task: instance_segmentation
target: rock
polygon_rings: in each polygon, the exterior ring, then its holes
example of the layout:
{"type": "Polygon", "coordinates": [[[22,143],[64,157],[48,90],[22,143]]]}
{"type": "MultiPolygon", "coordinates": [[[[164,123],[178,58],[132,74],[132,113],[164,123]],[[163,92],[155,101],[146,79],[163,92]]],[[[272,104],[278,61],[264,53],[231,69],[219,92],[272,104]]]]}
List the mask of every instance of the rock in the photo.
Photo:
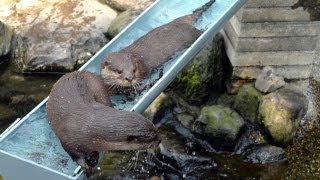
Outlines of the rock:
{"type": "Polygon", "coordinates": [[[10,28],[2,22],[0,20],[0,64],[8,57],[11,51],[11,48],[13,33],[12,29],[10,28]]]}
{"type": "Polygon", "coordinates": [[[233,151],[237,154],[246,154],[248,149],[252,148],[252,147],[260,145],[267,144],[268,142],[267,138],[263,131],[258,128],[250,126],[248,127],[247,127],[245,131],[239,139],[236,146],[235,147],[235,151],[233,151]]]}
{"type": "Polygon", "coordinates": [[[15,39],[16,49],[14,52],[14,57],[17,62],[19,70],[23,72],[57,72],[72,71],[84,63],[108,42],[104,34],[107,30],[112,20],[116,17],[117,13],[109,7],[100,3],[96,0],[93,1],[89,0],[80,1],[74,0],[69,1],[65,0],[61,1],[56,0],[50,1],[49,0],[28,2],[24,0],[15,3],[15,8],[10,8],[10,2],[1,5],[0,11],[7,9],[4,14],[0,14],[0,19],[9,25],[13,27],[16,33],[15,39]],[[16,15],[17,11],[20,14],[16,15]]]}
{"type": "Polygon", "coordinates": [[[139,13],[139,11],[131,10],[126,10],[118,15],[111,23],[109,28],[107,32],[108,37],[114,37],[123,29],[132,21],[136,18],[139,13]]]}
{"type": "Polygon", "coordinates": [[[204,135],[208,136],[213,143],[214,144],[219,144],[218,148],[222,148],[224,150],[230,150],[232,151],[237,139],[239,136],[241,131],[244,126],[244,121],[240,115],[236,112],[230,108],[217,105],[211,106],[206,106],[202,108],[201,113],[199,117],[194,124],[193,131],[198,133],[204,135]]]}
{"type": "Polygon", "coordinates": [[[161,93],[148,107],[144,112],[143,115],[151,120],[155,120],[157,118],[162,118],[163,114],[164,116],[164,111],[166,111],[166,109],[171,109],[169,108],[173,106],[173,102],[170,97],[168,97],[165,93],[161,93]]]}
{"type": "MultiPolygon", "coordinates": [[[[118,10],[123,11],[112,21],[110,26],[107,32],[108,37],[114,38],[112,37],[114,37],[131,22],[145,9],[149,6],[155,1],[153,0],[140,0],[136,1],[116,0],[104,0],[104,1],[105,3],[114,8],[118,10]]],[[[103,1],[103,0],[99,0],[102,1],[103,1]]]]}
{"type": "Polygon", "coordinates": [[[255,89],[252,84],[246,84],[241,87],[237,95],[236,96],[234,106],[235,110],[246,120],[252,123],[256,124],[258,121],[258,114],[259,104],[262,97],[262,94],[255,89]]]}
{"type": "Polygon", "coordinates": [[[225,57],[223,51],[223,41],[222,36],[218,34],[215,38],[209,40],[205,46],[193,59],[177,76],[175,80],[171,84],[167,90],[173,91],[180,95],[186,101],[190,104],[199,105],[208,100],[209,96],[220,93],[225,86],[224,84],[225,80],[224,80],[226,69],[225,71],[226,66],[223,65],[224,59],[225,57]]]}
{"type": "Polygon", "coordinates": [[[136,1],[130,0],[98,0],[103,3],[104,3],[113,8],[119,11],[124,11],[130,9],[140,9],[140,10],[144,9],[148,6],[153,2],[156,0],[134,0],[136,1]]]}
{"type": "Polygon", "coordinates": [[[235,95],[231,95],[226,93],[223,94],[218,97],[220,98],[218,98],[216,103],[219,105],[220,105],[232,108],[234,104],[235,99],[235,95]]]}
{"type": "Polygon", "coordinates": [[[267,66],[263,68],[261,73],[258,76],[255,82],[255,88],[264,93],[267,93],[272,92],[284,86],[285,84],[284,78],[276,75],[275,73],[274,75],[274,69],[269,66],[267,66]]]}
{"type": "Polygon", "coordinates": [[[192,126],[195,120],[196,119],[192,116],[186,113],[180,113],[182,114],[177,114],[176,116],[178,121],[184,126],[189,129],[191,129],[192,126]]]}
{"type": "Polygon", "coordinates": [[[287,158],[285,156],[285,152],[282,148],[270,145],[264,145],[266,146],[256,147],[252,148],[251,151],[246,154],[246,157],[249,162],[258,163],[263,163],[261,164],[276,162],[283,161],[287,158]]]}
{"type": "Polygon", "coordinates": [[[301,120],[305,114],[307,109],[308,103],[306,96],[302,93],[296,88],[292,86],[288,86],[267,95],[263,97],[259,109],[262,124],[266,130],[271,136],[275,142],[284,145],[288,144],[292,139],[295,135],[298,128],[301,120]]]}

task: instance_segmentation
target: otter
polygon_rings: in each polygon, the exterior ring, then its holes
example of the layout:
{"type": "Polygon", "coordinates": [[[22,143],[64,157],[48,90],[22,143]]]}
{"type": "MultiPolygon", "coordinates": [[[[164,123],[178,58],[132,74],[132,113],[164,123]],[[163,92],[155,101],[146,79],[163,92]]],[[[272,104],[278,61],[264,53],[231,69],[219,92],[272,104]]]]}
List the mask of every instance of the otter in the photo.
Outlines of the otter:
{"type": "Polygon", "coordinates": [[[66,152],[81,166],[89,177],[93,167],[97,165],[99,157],[99,152],[110,150],[141,150],[151,148],[155,148],[160,142],[160,138],[156,129],[152,122],[140,114],[135,112],[121,111],[115,109],[111,107],[111,102],[109,97],[114,93],[110,86],[105,86],[101,78],[94,74],[89,72],[82,72],[78,71],[66,74],[59,79],[54,85],[49,95],[49,99],[47,105],[47,115],[50,126],[58,138],[66,152]]]}
{"type": "Polygon", "coordinates": [[[191,14],[176,19],[151,31],[137,40],[131,45],[117,52],[111,53],[105,57],[101,64],[101,75],[106,83],[112,86],[121,87],[134,87],[146,77],[153,69],[158,67],[172,57],[175,53],[183,50],[188,47],[201,35],[203,31],[196,29],[193,25],[194,21],[215,2],[215,0],[211,0],[191,14]]]}

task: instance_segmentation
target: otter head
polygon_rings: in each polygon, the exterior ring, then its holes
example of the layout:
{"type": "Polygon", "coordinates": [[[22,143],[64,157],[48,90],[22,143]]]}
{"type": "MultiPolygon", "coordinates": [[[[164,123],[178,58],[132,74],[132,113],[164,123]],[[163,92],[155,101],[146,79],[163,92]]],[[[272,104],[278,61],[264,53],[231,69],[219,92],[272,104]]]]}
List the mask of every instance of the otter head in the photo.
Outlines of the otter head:
{"type": "Polygon", "coordinates": [[[113,86],[127,87],[131,87],[135,85],[141,81],[143,79],[144,79],[147,74],[146,68],[143,63],[141,59],[137,56],[133,54],[126,52],[115,52],[117,53],[112,53],[107,56],[103,61],[101,67],[101,75],[105,82],[110,85],[113,86]]]}

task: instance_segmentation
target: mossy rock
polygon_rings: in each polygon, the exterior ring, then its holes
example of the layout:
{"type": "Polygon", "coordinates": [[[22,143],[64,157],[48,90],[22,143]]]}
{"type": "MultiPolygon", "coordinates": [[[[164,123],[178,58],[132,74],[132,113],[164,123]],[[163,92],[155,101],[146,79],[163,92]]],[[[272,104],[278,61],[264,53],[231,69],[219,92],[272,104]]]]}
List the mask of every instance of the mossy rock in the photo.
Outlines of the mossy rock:
{"type": "Polygon", "coordinates": [[[308,106],[308,102],[304,94],[296,89],[291,87],[284,88],[264,96],[261,102],[259,110],[261,121],[264,126],[265,130],[269,133],[275,142],[281,145],[287,145],[292,140],[296,133],[299,126],[301,120],[305,114],[308,106]]]}
{"type": "Polygon", "coordinates": [[[212,106],[206,106],[202,108],[201,113],[199,117],[196,121],[193,126],[193,131],[195,132],[209,137],[211,142],[216,146],[218,145],[220,150],[233,150],[233,149],[245,123],[243,119],[237,112],[230,108],[218,105],[214,105],[212,106]]]}
{"type": "Polygon", "coordinates": [[[252,123],[256,124],[258,121],[258,114],[259,106],[261,99],[263,96],[259,91],[255,89],[253,84],[249,83],[251,84],[246,84],[241,87],[238,93],[235,98],[234,107],[239,114],[246,120],[252,123]]]}
{"type": "Polygon", "coordinates": [[[175,80],[171,84],[167,90],[171,90],[178,94],[189,103],[195,105],[203,104],[203,102],[207,100],[211,93],[219,93],[224,87],[225,67],[223,63],[224,53],[223,40],[221,36],[222,35],[218,35],[211,40],[210,39],[206,45],[193,59],[177,76],[175,80]]]}

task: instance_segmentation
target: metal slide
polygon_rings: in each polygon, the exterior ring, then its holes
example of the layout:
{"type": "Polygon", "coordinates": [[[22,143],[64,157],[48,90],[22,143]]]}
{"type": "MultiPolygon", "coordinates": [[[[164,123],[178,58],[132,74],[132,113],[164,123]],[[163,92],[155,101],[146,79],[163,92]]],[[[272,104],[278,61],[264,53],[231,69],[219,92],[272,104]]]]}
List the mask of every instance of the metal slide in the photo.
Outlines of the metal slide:
{"type": "MultiPolygon", "coordinates": [[[[48,97],[23,118],[16,120],[7,130],[0,135],[0,174],[6,179],[14,180],[17,179],[43,179],[52,180],[75,179],[87,179],[82,171],[75,171],[80,168],[76,163],[71,160],[69,156],[63,149],[57,138],[52,131],[46,119],[46,114],[45,110],[48,97]]],[[[222,27],[224,23],[230,19],[240,7],[244,4],[246,0],[218,0],[195,22],[194,26],[205,31],[189,48],[154,72],[147,80],[154,84],[151,88],[137,95],[134,100],[129,100],[123,95],[119,95],[112,97],[113,104],[115,104],[115,108],[125,110],[133,110],[139,112],[143,112],[148,106],[169,84],[181,70],[204,45],[206,41],[216,34],[222,27]]],[[[142,14],[90,59],[80,70],[90,71],[99,74],[100,64],[103,59],[107,54],[123,48],[129,45],[137,39],[156,27],[169,22],[181,16],[192,13],[193,10],[205,4],[208,0],[158,0],[146,10],[142,14]]]]}

